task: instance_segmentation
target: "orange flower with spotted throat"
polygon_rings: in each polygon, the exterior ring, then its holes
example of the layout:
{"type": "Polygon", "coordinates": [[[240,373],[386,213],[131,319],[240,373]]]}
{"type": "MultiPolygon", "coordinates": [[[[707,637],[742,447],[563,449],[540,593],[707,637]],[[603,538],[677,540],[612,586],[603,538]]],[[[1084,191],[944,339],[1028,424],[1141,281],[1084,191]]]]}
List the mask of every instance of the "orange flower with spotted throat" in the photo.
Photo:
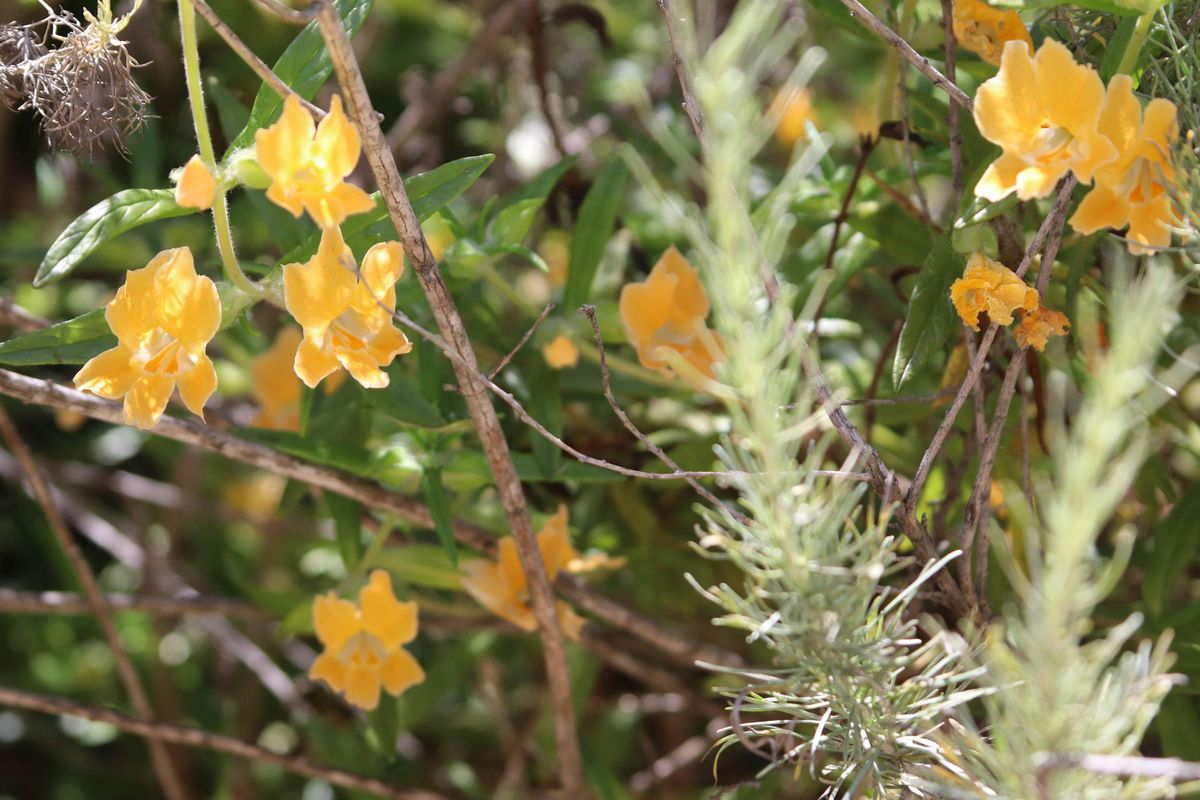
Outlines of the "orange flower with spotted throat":
{"type": "MultiPolygon", "coordinates": [[[[498,542],[498,560],[478,559],[464,563],[461,568],[463,586],[472,597],[491,612],[528,632],[537,630],[537,621],[529,602],[528,586],[514,540],[508,536],[498,542]]],[[[538,546],[549,578],[552,583],[559,572],[579,557],[570,540],[567,523],[568,515],[567,508],[563,504],[537,534],[538,546]]],[[[557,606],[560,625],[569,638],[578,640],[583,621],[568,605],[560,601],[557,606]]]]}
{"type": "Polygon", "coordinates": [[[640,362],[645,367],[668,373],[672,372],[664,350],[674,350],[706,377],[713,377],[716,359],[709,345],[716,343],[716,335],[707,329],[705,319],[709,312],[709,300],[695,269],[673,245],[660,258],[645,281],[626,285],[620,294],[619,311],[629,341],[636,346],[640,362]]]}
{"type": "Polygon", "coordinates": [[[1089,66],[1077,64],[1067,47],[1047,39],[1034,56],[1026,41],[1010,41],[1004,46],[999,73],[979,86],[974,103],[974,117],[981,135],[1002,148],[1003,153],[988,167],[975,189],[976,195],[995,202],[1015,191],[1022,201],[1047,196],[1059,179],[1072,171],[1081,183],[1090,183],[1097,170],[1117,158],[1116,146],[1099,129],[1100,113],[1106,89],[1098,73],[1089,66]]]}
{"type": "Polygon", "coordinates": [[[162,251],[143,268],[126,272],[126,281],[106,308],[104,316],[119,344],[89,360],[74,377],[76,388],[110,399],[124,398],[124,416],[126,423],[148,430],[158,422],[176,385],[186,407],[203,419],[203,407],[217,387],[217,375],[205,348],[219,328],[221,317],[220,297],[212,280],[196,274],[190,249],[185,247],[162,251]]]}
{"type": "Polygon", "coordinates": [[[1032,50],[1033,42],[1018,13],[1010,9],[994,8],[982,0],[954,0],[952,21],[955,37],[963,47],[979,55],[982,60],[994,66],[1000,66],[1003,49],[1008,41],[1024,41],[1032,50]]]}
{"type": "Polygon", "coordinates": [[[343,180],[354,168],[360,156],[361,146],[359,134],[344,113],[340,97],[334,96],[327,116],[317,126],[295,94],[288,94],[281,117],[276,123],[256,133],[256,152],[259,163],[273,181],[266,193],[268,199],[299,217],[305,210],[322,229],[340,225],[348,216],[369,211],[375,207],[375,201],[362,189],[343,180]]]}
{"type": "Polygon", "coordinates": [[[956,280],[951,287],[951,299],[962,321],[978,331],[980,313],[986,312],[993,324],[1006,326],[1012,323],[1014,311],[1032,312],[1039,307],[1039,295],[1036,289],[1027,284],[1011,270],[981,253],[975,253],[970,259],[962,277],[956,280]]]}
{"type": "Polygon", "coordinates": [[[1169,188],[1176,180],[1176,171],[1171,159],[1171,150],[1178,137],[1177,109],[1172,102],[1161,98],[1152,99],[1143,110],[1133,91],[1133,82],[1130,76],[1119,73],[1110,80],[1100,118],[1100,130],[1115,143],[1118,153],[1116,160],[1097,171],[1096,185],[1083,199],[1069,222],[1075,230],[1087,235],[1103,228],[1129,228],[1126,238],[1128,251],[1138,256],[1171,244],[1171,228],[1182,224],[1174,209],[1169,188]]]}
{"type": "Polygon", "coordinates": [[[340,229],[333,227],[324,229],[317,253],[305,264],[288,264],[283,267],[285,306],[304,330],[294,361],[295,372],[310,388],[314,388],[326,377],[343,366],[365,388],[381,388],[388,386],[389,378],[383,370],[396,356],[410,351],[413,345],[391,321],[396,301],[395,284],[405,269],[403,251],[398,241],[376,244],[366,252],[360,270],[356,270],[353,255],[342,239],[340,229]]]}
{"type": "Polygon", "coordinates": [[[315,680],[322,680],[333,690],[343,694],[348,703],[368,711],[377,708],[382,689],[395,697],[425,680],[425,672],[415,658],[402,647],[416,637],[418,626],[418,608],[415,602],[399,602],[393,592],[391,580],[385,571],[375,570],[360,593],[358,605],[339,597],[332,591],[313,600],[313,618],[316,634],[325,649],[310,667],[309,676],[315,680]]]}

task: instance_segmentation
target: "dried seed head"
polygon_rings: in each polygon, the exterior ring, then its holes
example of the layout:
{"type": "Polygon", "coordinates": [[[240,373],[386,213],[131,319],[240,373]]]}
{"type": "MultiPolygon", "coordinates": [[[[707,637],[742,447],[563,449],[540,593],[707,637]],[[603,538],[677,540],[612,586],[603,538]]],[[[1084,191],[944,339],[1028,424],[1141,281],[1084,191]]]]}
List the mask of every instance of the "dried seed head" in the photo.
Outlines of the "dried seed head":
{"type": "Polygon", "coordinates": [[[136,84],[131,71],[140,65],[126,49],[126,43],[115,37],[124,21],[113,23],[106,13],[98,19],[89,15],[86,28],[68,13],[57,12],[45,20],[30,26],[10,26],[0,33],[0,59],[4,63],[0,92],[7,105],[35,111],[41,118],[41,126],[51,146],[91,159],[110,143],[126,153],[125,140],[141,126],[151,97],[136,84]],[[44,43],[51,39],[61,42],[57,48],[48,49],[44,43]]]}

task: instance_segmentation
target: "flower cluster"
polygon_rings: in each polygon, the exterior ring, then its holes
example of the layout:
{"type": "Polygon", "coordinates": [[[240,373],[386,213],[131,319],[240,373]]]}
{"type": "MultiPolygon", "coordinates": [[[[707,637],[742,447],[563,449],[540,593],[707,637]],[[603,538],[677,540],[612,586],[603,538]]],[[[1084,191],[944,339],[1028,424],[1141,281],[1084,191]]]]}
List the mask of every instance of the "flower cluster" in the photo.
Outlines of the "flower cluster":
{"type": "Polygon", "coordinates": [[[991,323],[1004,326],[1012,325],[1016,312],[1022,313],[1015,332],[1019,346],[1030,346],[1042,352],[1050,335],[1063,335],[1070,324],[1064,314],[1042,307],[1038,291],[1027,284],[1012,270],[980,253],[975,253],[969,260],[963,275],[951,285],[951,299],[961,319],[976,331],[980,329],[980,314],[986,313],[991,323]]]}
{"type": "Polygon", "coordinates": [[[715,365],[721,358],[720,345],[715,333],[708,329],[705,320],[709,312],[709,299],[696,271],[682,254],[672,246],[660,258],[645,281],[624,285],[620,296],[619,311],[628,339],[636,347],[641,365],[671,375],[671,359],[677,355],[705,377],[713,378],[715,365]]]}
{"type": "Polygon", "coordinates": [[[1047,39],[1034,55],[1028,42],[1013,39],[1005,44],[998,74],[981,85],[975,98],[974,115],[981,134],[1004,151],[988,168],[975,188],[976,195],[995,202],[1015,191],[1022,201],[1047,196],[1060,178],[1073,173],[1082,184],[1096,183],[1069,222],[1082,233],[1129,225],[1127,240],[1130,252],[1143,253],[1170,243],[1171,229],[1181,224],[1172,207],[1171,188],[1176,180],[1170,152],[1178,136],[1175,105],[1163,99],[1154,99],[1143,111],[1132,91],[1132,79],[1126,75],[1115,75],[1107,87],[1092,67],[1078,64],[1064,45],[1047,39]]]}

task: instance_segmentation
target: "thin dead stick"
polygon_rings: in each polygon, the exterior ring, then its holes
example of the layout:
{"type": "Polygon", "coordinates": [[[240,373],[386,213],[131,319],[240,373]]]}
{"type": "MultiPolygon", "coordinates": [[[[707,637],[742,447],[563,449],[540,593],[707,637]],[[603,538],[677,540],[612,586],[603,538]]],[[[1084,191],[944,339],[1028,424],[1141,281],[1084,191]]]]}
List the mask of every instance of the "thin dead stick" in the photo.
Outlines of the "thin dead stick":
{"type": "MultiPolygon", "coordinates": [[[[392,514],[413,525],[428,529],[436,527],[427,507],[386,489],[378,484],[338,470],[310,463],[190,420],[163,416],[152,430],[154,434],[213,452],[287,477],[341,494],[372,508],[392,514]]],[[[689,663],[698,660],[721,664],[740,664],[738,655],[661,626],[564,575],[560,575],[556,584],[565,595],[583,609],[664,651],[676,655],[689,663]]],[[[119,425],[124,425],[121,405],[55,383],[0,369],[0,393],[28,403],[70,410],[92,418],[119,425]]],[[[453,522],[454,537],[461,543],[488,555],[496,555],[495,537],[490,531],[456,518],[453,522]]]]}
{"type": "Polygon", "coordinates": [[[874,32],[898,50],[901,55],[936,85],[948,94],[952,100],[968,111],[973,113],[973,101],[956,84],[941,73],[924,57],[915,51],[907,41],[872,14],[859,0],[841,0],[844,6],[868,28],[874,32]]]}
{"type": "Polygon", "coordinates": [[[313,2],[303,9],[294,9],[279,0],[255,0],[259,5],[283,21],[293,24],[302,25],[312,21],[317,15],[319,3],[313,2]]]}
{"type": "Polygon", "coordinates": [[[369,164],[409,260],[416,273],[441,332],[461,360],[452,363],[505,510],[529,591],[530,603],[538,623],[551,698],[560,781],[566,795],[586,795],[563,637],[559,626],[554,595],[527,510],[525,498],[504,434],[479,370],[467,331],[439,270],[405,190],[394,158],[385,138],[344,27],[332,0],[322,0],[317,20],[351,116],[359,130],[369,164]]]}
{"type": "Polygon", "coordinates": [[[877,173],[868,167],[864,167],[863,173],[875,183],[877,187],[887,194],[895,201],[898,207],[923,225],[928,227],[937,235],[943,234],[945,229],[936,222],[925,216],[921,209],[906,196],[890,184],[877,173]]]}
{"type": "Polygon", "coordinates": [[[951,386],[930,395],[897,397],[889,398],[867,398],[843,401],[839,404],[844,407],[849,406],[868,406],[914,404],[930,403],[951,396],[958,390],[958,386],[951,386]]]}
{"type": "MultiPolygon", "coordinates": [[[[133,595],[109,594],[104,598],[113,611],[132,611],[158,616],[172,617],[205,614],[217,614],[228,617],[264,620],[273,617],[268,612],[246,602],[216,597],[183,597],[164,595],[133,595]]],[[[87,598],[79,594],[62,592],[35,592],[0,589],[0,612],[38,614],[75,615],[92,613],[87,598]]]]}
{"type": "Polygon", "coordinates": [[[657,5],[665,20],[671,52],[683,99],[683,107],[689,119],[700,146],[702,155],[707,151],[707,135],[702,114],[681,49],[682,45],[677,25],[679,18],[675,10],[673,0],[656,0],[657,5]]]}
{"type": "Polygon", "coordinates": [[[512,360],[528,341],[537,328],[554,308],[555,303],[547,303],[537,318],[521,337],[516,344],[487,374],[488,381],[493,380],[512,360]]]}
{"type": "MultiPolygon", "coordinates": [[[[49,526],[83,591],[91,610],[100,626],[111,652],[121,681],[137,714],[147,720],[153,719],[153,712],[135,667],[122,646],[111,610],[99,588],[94,574],[78,545],[70,533],[59,509],[53,501],[49,487],[35,463],[32,455],[7,412],[0,405],[0,432],[20,465],[33,495],[45,514],[49,526]]],[[[149,742],[154,769],[165,795],[172,800],[186,800],[188,795],[167,749],[160,741],[149,742]]]]}
{"type": "Polygon", "coordinates": [[[80,704],[67,699],[0,687],[0,705],[48,714],[65,715],[106,723],[124,732],[143,737],[154,743],[167,743],[208,750],[248,760],[273,764],[293,773],[322,780],[334,785],[394,800],[443,800],[442,796],[422,791],[403,791],[394,789],[379,780],[319,765],[304,757],[284,755],[238,739],[191,727],[153,722],[99,707],[80,704]]]}
{"type": "Polygon", "coordinates": [[[495,42],[516,24],[524,7],[522,0],[508,0],[488,17],[480,31],[468,49],[443,68],[429,85],[420,101],[409,103],[387,134],[388,145],[395,151],[420,131],[432,125],[450,109],[451,105],[447,100],[463,80],[475,73],[484,60],[492,53],[495,42]]]}
{"type": "MultiPolygon", "coordinates": [[[[198,12],[243,62],[252,69],[259,78],[282,98],[286,99],[294,91],[272,71],[270,67],[253,52],[204,0],[193,0],[193,4],[198,12]]],[[[304,108],[318,121],[324,118],[327,112],[301,97],[297,96],[304,108]]]]}
{"type": "MultiPolygon", "coordinates": [[[[931,220],[932,216],[926,195],[918,179],[911,133],[909,99],[907,83],[907,71],[905,63],[899,63],[897,83],[902,120],[901,128],[903,149],[908,173],[923,216],[931,220]]],[[[949,103],[950,108],[956,108],[955,103],[949,103]]]]}
{"type": "MultiPolygon", "coordinates": [[[[617,401],[612,391],[604,344],[596,314],[595,305],[584,305],[578,310],[589,320],[598,352],[603,393],[611,408],[626,429],[653,454],[676,473],[682,472],[681,467],[661,448],[652,442],[632,421],[617,401]]],[[[747,522],[747,518],[735,509],[728,506],[694,478],[689,476],[684,479],[697,493],[716,508],[724,508],[733,516],[747,522]]]]}
{"type": "MultiPolygon", "coordinates": [[[[955,103],[949,103],[947,121],[949,134],[952,172],[952,188],[951,223],[958,215],[964,190],[964,181],[962,159],[962,138],[959,126],[959,106],[955,103]]],[[[944,36],[945,68],[950,81],[956,83],[956,52],[957,44],[953,23],[953,0],[941,0],[944,36]]]]}
{"type": "Polygon", "coordinates": [[[1166,778],[1177,781],[1191,781],[1200,780],[1200,763],[1189,762],[1174,758],[1157,758],[1138,756],[1123,756],[1098,754],[1043,753],[1040,757],[1041,763],[1038,769],[1039,774],[1065,769],[1080,769],[1101,774],[1166,778]]]}
{"type": "Polygon", "coordinates": [[[47,327],[50,323],[46,320],[26,310],[15,303],[9,298],[0,298],[0,324],[23,331],[32,331],[47,327]]]}

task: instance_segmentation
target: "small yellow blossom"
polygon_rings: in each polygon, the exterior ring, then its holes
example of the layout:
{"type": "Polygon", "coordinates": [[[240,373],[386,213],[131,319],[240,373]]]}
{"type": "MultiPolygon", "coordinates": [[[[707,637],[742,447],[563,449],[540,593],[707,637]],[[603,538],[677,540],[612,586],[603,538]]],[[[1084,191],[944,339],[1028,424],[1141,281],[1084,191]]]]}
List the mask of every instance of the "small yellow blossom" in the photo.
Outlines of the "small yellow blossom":
{"type": "Polygon", "coordinates": [[[348,216],[369,211],[375,207],[375,201],[361,188],[344,182],[359,159],[361,148],[358,132],[345,115],[340,98],[334,95],[329,112],[318,126],[294,94],[288,94],[282,116],[275,124],[256,133],[256,151],[259,163],[272,180],[266,197],[298,217],[305,210],[322,229],[340,225],[348,216]]]}
{"type": "Polygon", "coordinates": [[[404,254],[398,242],[379,243],[371,247],[364,257],[361,269],[356,276],[353,255],[342,239],[340,229],[333,227],[324,229],[317,253],[305,264],[288,264],[283,267],[285,306],[305,330],[294,360],[295,373],[311,388],[342,366],[365,388],[381,388],[389,385],[388,375],[382,371],[396,356],[410,351],[412,346],[407,337],[391,323],[396,300],[394,285],[404,270],[404,254]]]}
{"type": "Polygon", "coordinates": [[[543,355],[548,364],[555,369],[561,369],[575,366],[578,360],[579,352],[576,346],[568,336],[560,334],[543,347],[543,355]]]}
{"type": "Polygon", "coordinates": [[[179,206],[204,210],[211,208],[217,188],[217,183],[215,178],[199,155],[193,155],[180,172],[175,191],[175,201],[179,206]]]}
{"type": "Polygon", "coordinates": [[[981,253],[975,253],[969,261],[962,277],[956,280],[951,287],[951,298],[959,315],[965,324],[979,331],[979,313],[986,312],[993,324],[1007,326],[1013,322],[1013,312],[1019,309],[1030,313],[1038,308],[1039,296],[1037,290],[1029,286],[1011,270],[981,253]]]}
{"type": "Polygon", "coordinates": [[[71,433],[77,431],[87,420],[86,416],[77,412],[67,409],[59,409],[55,411],[54,419],[56,426],[62,431],[66,433],[71,433]]]}
{"type": "Polygon", "coordinates": [[[339,597],[333,592],[314,598],[313,619],[317,637],[325,649],[308,670],[311,679],[324,681],[335,691],[343,694],[348,702],[367,711],[377,708],[382,688],[395,697],[425,680],[425,673],[414,657],[400,646],[415,639],[418,628],[418,608],[415,602],[399,602],[394,595],[390,578],[386,572],[376,569],[359,595],[358,605],[339,597]]]}
{"type": "Polygon", "coordinates": [[[1044,42],[1034,57],[1027,42],[1016,40],[1005,44],[999,72],[979,87],[974,104],[974,116],[981,135],[1002,148],[1003,154],[990,165],[974,190],[978,196],[996,202],[1015,190],[1021,201],[1048,196],[1057,181],[1071,171],[1084,184],[1091,182],[1096,170],[1116,159],[1116,146],[1099,131],[1100,112],[1104,97],[1104,85],[1095,69],[1076,63],[1067,47],[1050,39],[1044,42]]]}
{"type": "Polygon", "coordinates": [[[645,281],[626,285],[621,292],[619,306],[620,314],[628,339],[636,346],[640,361],[645,367],[669,373],[670,369],[660,349],[673,349],[705,376],[713,378],[715,358],[707,343],[715,337],[706,327],[705,320],[709,311],[709,300],[695,270],[681,253],[672,246],[660,258],[645,281]]]}
{"type": "Polygon", "coordinates": [[[1015,337],[1018,345],[1022,347],[1031,347],[1040,352],[1044,350],[1050,335],[1065,335],[1070,326],[1070,321],[1063,313],[1038,306],[1034,311],[1022,313],[1021,320],[1014,329],[1015,337]]]}
{"type": "MultiPolygon", "coordinates": [[[[250,372],[251,393],[259,403],[260,410],[252,425],[256,427],[279,430],[298,431],[300,426],[301,382],[295,371],[294,365],[297,352],[302,340],[301,330],[293,326],[287,326],[281,330],[272,346],[257,356],[251,363],[250,372]]],[[[339,370],[328,377],[324,384],[326,393],[331,394],[344,382],[346,371],[339,370]]]]}
{"type": "Polygon", "coordinates": [[[807,87],[800,88],[788,87],[777,93],[771,104],[771,113],[777,117],[775,136],[779,142],[789,148],[794,147],[796,143],[808,139],[807,123],[815,121],[812,93],[807,87]]]}
{"type": "Polygon", "coordinates": [[[287,483],[286,479],[274,473],[263,471],[256,471],[251,476],[239,475],[224,485],[222,492],[222,500],[232,508],[245,514],[250,520],[261,523],[268,521],[278,511],[287,483]]]}
{"type": "Polygon", "coordinates": [[[1008,41],[1024,41],[1032,50],[1033,42],[1018,13],[1014,10],[994,8],[981,0],[953,0],[953,26],[955,36],[962,46],[980,56],[983,61],[1000,67],[1002,51],[1008,41]]]}
{"type": "Polygon", "coordinates": [[[1134,254],[1144,254],[1170,244],[1171,228],[1182,224],[1175,212],[1168,188],[1175,183],[1176,172],[1171,160],[1171,149],[1179,137],[1175,104],[1162,98],[1152,99],[1143,111],[1134,93],[1131,76],[1120,74],[1113,77],[1109,84],[1100,118],[1100,130],[1116,144],[1118,155],[1115,161],[1099,170],[1096,175],[1096,185],[1083,199],[1069,223],[1078,231],[1087,234],[1105,228],[1129,228],[1126,238],[1129,251],[1134,254]]]}
{"type": "Polygon", "coordinates": [[[117,346],[89,360],[73,379],[77,388],[110,399],[124,398],[125,423],[145,429],[155,426],[177,384],[185,406],[203,419],[203,407],[217,386],[217,374],[204,349],[218,330],[221,318],[220,300],[213,280],[196,274],[190,249],[183,247],[161,252],[142,269],[127,271],[126,281],[106,308],[105,318],[118,340],[117,346]]]}
{"type": "MultiPolygon", "coordinates": [[[[499,540],[499,560],[478,559],[462,564],[463,586],[474,599],[490,611],[526,631],[531,632],[537,630],[537,621],[529,602],[527,583],[514,540],[510,537],[499,540]]],[[[538,545],[550,581],[569,563],[579,558],[579,554],[571,544],[567,524],[567,507],[561,504],[556,514],[549,519],[537,535],[538,545]]],[[[570,607],[560,601],[557,607],[560,625],[569,638],[578,640],[583,621],[570,607]]]]}

